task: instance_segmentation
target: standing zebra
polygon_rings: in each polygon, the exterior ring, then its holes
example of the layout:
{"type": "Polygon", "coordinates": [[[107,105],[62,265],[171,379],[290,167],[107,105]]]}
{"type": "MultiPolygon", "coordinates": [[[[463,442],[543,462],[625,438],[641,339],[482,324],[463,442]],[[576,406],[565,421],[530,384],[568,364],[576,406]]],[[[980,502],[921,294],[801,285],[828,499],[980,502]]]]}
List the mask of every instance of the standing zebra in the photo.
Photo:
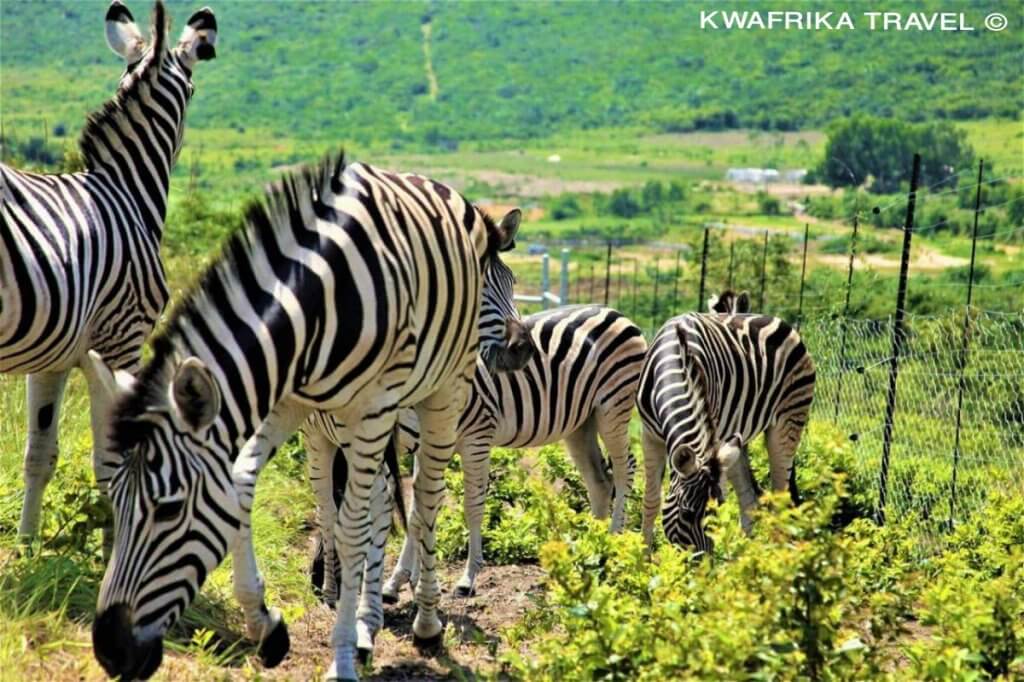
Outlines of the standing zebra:
{"type": "Polygon", "coordinates": [[[651,345],[643,368],[637,404],[642,419],[646,482],[643,529],[648,548],[653,544],[654,522],[659,507],[666,459],[671,464],[670,489],[662,517],[667,538],[674,543],[694,545],[700,551],[708,551],[712,545],[702,525],[709,495],[722,496],[722,472],[738,492],[745,530],[749,528],[749,509],[757,503],[757,492],[744,450],[747,443],[758,434],[765,431],[773,489],[782,491],[789,482],[792,496],[796,496],[793,460],[812,402],[815,377],[813,362],[797,332],[777,318],[755,314],[685,314],[669,320],[659,331],[651,345]]]}
{"type": "MultiPolygon", "coordinates": [[[[516,324],[480,307],[494,304],[480,291],[501,250],[511,246],[520,218],[516,210],[496,225],[455,191],[421,176],[392,173],[338,158],[289,176],[246,211],[246,228],[228,239],[223,254],[171,316],[138,380],[110,373],[95,353],[88,354],[94,371],[119,398],[112,415],[107,457],[118,461],[109,485],[115,516],[115,545],[100,591],[93,633],[94,653],[109,675],[146,678],[160,665],[163,637],[195,596],[209,573],[232,551],[236,595],[244,610],[248,635],[258,640],[265,665],[278,664],[290,645],[279,610],[268,610],[252,546],[250,517],[256,479],[275,449],[315,411],[328,412],[345,426],[344,439],[350,459],[345,498],[333,531],[343,571],[329,678],[355,679],[356,595],[370,532],[366,519],[374,482],[400,410],[415,405],[422,428],[422,449],[429,464],[417,475],[414,517],[423,560],[413,632],[419,644],[437,640],[443,631],[436,609],[440,594],[434,571],[434,521],[443,486],[432,488],[451,457],[458,416],[467,396],[477,351],[487,356],[506,343],[516,324]]],[[[497,364],[516,370],[516,362],[501,360],[497,364]]],[[[511,348],[516,359],[530,356],[511,348]]]]}
{"type": "MultiPolygon", "coordinates": [[[[57,434],[61,399],[70,370],[81,364],[87,351],[94,348],[115,368],[138,371],[142,346],[169,297],[159,253],[171,170],[182,142],[185,112],[193,90],[191,75],[195,62],[213,58],[218,26],[212,12],[206,7],[191,16],[176,47],[166,47],[166,14],[161,1],[154,8],[151,42],[146,44],[126,7],[115,0],[105,16],[108,45],[128,63],[115,96],[88,119],[79,143],[88,170],[80,173],[49,175],[21,172],[0,164],[0,372],[27,375],[28,437],[24,464],[26,491],[19,528],[22,537],[38,533],[43,492],[55,469],[58,453],[57,434]]],[[[94,440],[100,437],[103,392],[90,381],[94,440]]],[[[100,490],[105,490],[109,475],[94,448],[93,463],[100,490]]]]}
{"type": "MultiPolygon", "coordinates": [[[[483,565],[481,528],[492,447],[535,447],[563,440],[586,485],[593,514],[600,518],[608,517],[612,488],[597,437],[600,433],[611,459],[615,497],[611,528],[616,532],[623,527],[626,498],[631,488],[635,462],[631,454],[628,430],[646,347],[641,330],[619,312],[600,305],[565,307],[528,316],[524,321],[538,352],[522,371],[498,374],[488,371],[483,361],[478,361],[469,400],[459,420],[455,450],[461,454],[464,477],[464,511],[469,532],[469,550],[465,570],[455,589],[459,597],[475,594],[475,580],[483,565]]],[[[368,623],[360,622],[360,649],[367,649],[381,623],[379,584],[385,540],[390,527],[389,497],[383,495],[378,517],[373,520],[376,534],[368,560],[362,612],[368,623]]],[[[393,603],[405,582],[416,582],[416,546],[407,534],[401,557],[384,589],[383,597],[393,603]]],[[[322,529],[317,553],[322,569],[314,561],[314,573],[324,580],[322,595],[328,602],[334,598],[334,554],[322,529]]],[[[311,472],[323,518],[329,518],[341,496],[336,483],[332,494],[331,467],[311,472]]],[[[416,447],[418,427],[415,414],[407,411],[401,416],[402,445],[408,452],[416,447]]],[[[314,440],[309,447],[321,447],[314,440]]]]}

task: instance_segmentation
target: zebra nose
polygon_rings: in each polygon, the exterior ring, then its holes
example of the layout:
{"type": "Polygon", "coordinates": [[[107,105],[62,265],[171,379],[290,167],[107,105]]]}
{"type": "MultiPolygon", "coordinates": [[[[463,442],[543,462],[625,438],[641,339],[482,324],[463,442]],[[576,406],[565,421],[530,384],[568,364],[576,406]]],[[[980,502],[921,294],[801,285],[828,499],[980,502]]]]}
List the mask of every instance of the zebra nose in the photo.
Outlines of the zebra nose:
{"type": "Polygon", "coordinates": [[[110,677],[119,677],[123,679],[147,679],[156,671],[162,660],[162,640],[158,638],[145,642],[138,641],[132,632],[131,611],[126,604],[114,604],[99,614],[94,622],[92,630],[94,653],[98,661],[110,677]]]}

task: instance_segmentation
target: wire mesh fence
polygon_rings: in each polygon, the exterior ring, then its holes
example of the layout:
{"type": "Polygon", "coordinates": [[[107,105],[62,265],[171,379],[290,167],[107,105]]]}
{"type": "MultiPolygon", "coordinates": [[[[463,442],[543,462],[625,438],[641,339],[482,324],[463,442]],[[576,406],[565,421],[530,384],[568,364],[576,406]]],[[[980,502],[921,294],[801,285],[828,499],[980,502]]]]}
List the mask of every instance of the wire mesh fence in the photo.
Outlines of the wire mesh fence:
{"type": "MultiPolygon", "coordinates": [[[[979,228],[984,188],[996,181],[984,181],[979,167],[977,185],[912,188],[904,199],[869,208],[858,206],[848,218],[849,234],[817,232],[807,225],[801,232],[771,231],[708,223],[681,244],[558,243],[571,250],[561,263],[568,269],[567,303],[607,303],[627,315],[650,336],[668,319],[683,312],[706,309],[706,298],[727,288],[748,291],[755,311],[776,315],[798,326],[819,370],[813,418],[834,423],[848,437],[855,454],[852,487],[867,496],[859,502],[875,510],[879,519],[909,518],[918,529],[925,552],[941,543],[943,534],[980,507],[993,492],[1024,493],[1024,265],[996,275],[975,262],[976,251],[992,252],[997,239],[1007,244],[1024,226],[985,233],[979,228]],[[944,227],[942,216],[933,221],[937,197],[958,192],[973,210],[973,228],[965,255],[943,260],[934,254],[934,244],[920,238],[944,227]],[[878,230],[895,228],[904,242],[903,253],[891,239],[879,253],[878,230]],[[890,416],[888,401],[890,384],[894,389],[890,416]],[[813,252],[814,266],[808,267],[807,250],[813,252]],[[911,238],[925,242],[913,251],[911,238]],[[917,201],[918,223],[910,206],[917,201]]],[[[515,265],[521,289],[540,278],[527,258],[515,265]]]]}
{"type": "MultiPolygon", "coordinates": [[[[965,354],[962,335],[964,318],[962,309],[943,316],[907,315],[890,446],[890,468],[885,490],[886,518],[912,518],[926,546],[940,542],[942,534],[978,508],[993,491],[1024,494],[1024,314],[998,314],[973,309],[968,318],[969,349],[965,354]]],[[[869,492],[865,503],[876,509],[881,503],[886,391],[894,320],[844,320],[840,318],[823,318],[808,321],[800,331],[816,363],[818,376],[813,417],[834,423],[848,436],[856,455],[854,488],[869,492]]]]}

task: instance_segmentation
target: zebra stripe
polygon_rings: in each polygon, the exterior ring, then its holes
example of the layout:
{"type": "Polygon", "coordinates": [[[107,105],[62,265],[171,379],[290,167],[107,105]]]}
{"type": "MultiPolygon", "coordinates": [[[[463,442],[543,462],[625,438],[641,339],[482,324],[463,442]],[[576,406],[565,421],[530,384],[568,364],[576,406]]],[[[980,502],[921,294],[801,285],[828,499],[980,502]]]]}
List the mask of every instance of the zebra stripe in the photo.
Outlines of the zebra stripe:
{"type": "Polygon", "coordinates": [[[637,403],[642,420],[646,481],[643,531],[649,547],[653,542],[653,524],[659,508],[666,460],[671,463],[670,490],[662,515],[666,535],[673,543],[695,545],[699,551],[709,551],[712,545],[701,524],[709,496],[721,497],[723,472],[739,495],[745,528],[749,528],[749,509],[756,503],[757,495],[743,446],[765,431],[773,489],[783,490],[790,481],[793,459],[812,402],[815,376],[813,362],[797,332],[779,318],[745,314],[687,314],[668,320],[653,340],[643,368],[637,403]]]}
{"type": "MultiPolygon", "coordinates": [[[[43,492],[53,473],[58,455],[57,431],[62,393],[70,370],[81,363],[87,350],[95,349],[114,367],[134,372],[140,365],[142,345],[170,297],[159,255],[171,169],[180,148],[186,110],[193,91],[192,72],[200,45],[211,48],[216,39],[216,20],[208,8],[198,11],[189,21],[177,47],[166,47],[166,17],[162,2],[154,7],[152,39],[146,46],[126,7],[115,1],[107,12],[107,34],[112,49],[131,61],[113,98],[88,118],[79,143],[87,168],[86,172],[51,175],[23,172],[0,163],[0,373],[27,374],[29,432],[25,455],[26,494],[18,533],[28,537],[38,532],[43,492]]],[[[98,434],[101,393],[90,381],[94,434],[98,434]]],[[[94,469],[102,491],[109,473],[94,451],[94,469]]]]}
{"type": "MultiPolygon", "coordinates": [[[[424,459],[443,469],[451,455],[458,415],[467,395],[476,355],[503,341],[505,330],[479,330],[482,281],[518,228],[518,211],[497,226],[456,192],[421,176],[394,173],[337,159],[287,177],[247,211],[247,228],[229,239],[220,258],[172,314],[164,332],[154,341],[154,356],[127,389],[113,387],[113,376],[92,353],[90,359],[120,398],[112,417],[111,455],[119,461],[109,486],[115,513],[115,547],[100,590],[93,638],[96,657],[111,675],[146,677],[158,667],[163,635],[193,599],[208,574],[232,551],[236,596],[244,609],[248,636],[258,640],[265,665],[274,666],[288,650],[287,630],[277,609],[268,610],[252,547],[250,519],[256,478],[275,449],[315,411],[329,412],[342,425],[351,460],[344,501],[334,528],[334,541],[341,549],[341,606],[331,642],[336,652],[329,676],[355,679],[356,607],[357,581],[371,535],[368,511],[383,452],[402,408],[415,406],[421,423],[424,459]]],[[[412,630],[419,641],[440,636],[433,528],[440,490],[429,488],[434,477],[417,476],[413,531],[419,538],[424,573],[417,590],[419,609],[412,630]]]]}
{"type": "MultiPolygon", "coordinates": [[[[623,527],[625,500],[631,488],[635,462],[631,454],[628,430],[646,347],[640,328],[612,308],[594,305],[565,307],[532,315],[523,320],[538,352],[521,371],[497,374],[489,372],[483,360],[478,361],[469,400],[459,420],[456,451],[460,453],[465,482],[464,509],[470,537],[466,570],[455,588],[460,597],[474,594],[476,577],[483,565],[481,528],[489,470],[490,447],[537,447],[565,439],[568,451],[583,476],[594,514],[600,518],[608,517],[611,488],[597,436],[601,436],[610,456],[616,501],[611,524],[615,532],[623,527]]],[[[360,614],[361,649],[382,625],[380,573],[383,567],[383,549],[391,523],[386,493],[380,507],[384,521],[373,520],[377,533],[367,562],[360,614]]],[[[416,546],[407,534],[401,558],[382,592],[392,602],[406,582],[417,583],[416,546]]],[[[331,485],[332,468],[310,470],[322,518],[328,518],[340,497],[331,485]]],[[[334,550],[329,544],[318,548],[323,578],[322,597],[329,602],[335,597],[334,550]]],[[[415,449],[419,432],[415,414],[407,411],[400,417],[403,450],[415,449]]],[[[317,417],[312,429],[330,428],[317,417]]]]}

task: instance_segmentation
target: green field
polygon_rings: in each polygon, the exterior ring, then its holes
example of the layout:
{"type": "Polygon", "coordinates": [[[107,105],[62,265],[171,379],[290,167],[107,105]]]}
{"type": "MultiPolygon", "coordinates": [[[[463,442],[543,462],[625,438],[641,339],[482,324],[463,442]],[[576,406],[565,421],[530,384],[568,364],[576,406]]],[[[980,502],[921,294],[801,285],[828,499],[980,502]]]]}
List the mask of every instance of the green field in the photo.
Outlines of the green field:
{"type": "MultiPolygon", "coordinates": [[[[525,247],[547,244],[556,292],[562,244],[569,248],[569,302],[610,302],[650,334],[670,315],[700,307],[701,239],[710,226],[704,298],[728,285],[754,293],[759,310],[801,323],[820,376],[815,409],[797,459],[803,506],[767,498],[752,537],[741,534],[733,498],[710,516],[715,551],[701,560],[664,542],[647,558],[639,534],[643,469],[637,420],[630,426],[640,474],[627,505],[627,533],[614,537],[588,514],[584,489],[562,446],[495,451],[485,522],[485,567],[473,599],[445,595],[440,606],[447,623],[442,653],[425,658],[412,647],[410,595],[389,609],[365,679],[635,680],[690,679],[1024,680],[1024,374],[1020,315],[1024,310],[1024,78],[1020,4],[923,1],[900,11],[963,11],[972,24],[996,9],[1009,15],[1011,30],[963,32],[701,31],[695,3],[461,2],[281,3],[210,0],[219,22],[218,59],[197,66],[184,143],[173,177],[162,255],[175,301],[241,220],[241,207],[283,173],[344,147],[351,158],[444,180],[494,212],[521,205],[527,214],[518,250],[508,255],[520,293],[539,293],[541,260],[525,247]],[[728,168],[817,169],[835,123],[856,113],[918,123],[951,122],[986,165],[966,379],[960,384],[960,348],[974,213],[975,168],[955,169],[960,182],[919,191],[906,309],[908,330],[894,429],[887,524],[876,526],[884,412],[906,190],[887,195],[796,182],[754,186],[726,181],[728,168]],[[843,317],[853,213],[861,219],[847,320],[843,317]],[[801,288],[802,233],[809,224],[808,274],[801,288]],[[961,439],[954,432],[960,389],[964,392],[961,439]],[[607,241],[617,242],[606,273],[607,241]]],[[[87,396],[83,378],[74,372],[61,411],[61,460],[45,500],[43,535],[31,548],[17,542],[26,418],[23,377],[0,375],[0,680],[104,680],[92,651],[90,630],[103,569],[98,529],[110,513],[92,484],[87,396]]],[[[320,680],[330,660],[334,612],[316,601],[307,578],[314,510],[302,441],[296,435],[267,466],[257,492],[253,528],[269,605],[281,608],[290,627],[292,652],[279,669],[263,670],[232,593],[230,560],[218,569],[173,632],[157,680],[320,680]]],[[[103,42],[104,0],[63,2],[0,2],[0,161],[48,172],[72,161],[84,119],[110,96],[124,67],[103,42]]],[[[444,588],[461,573],[466,533],[461,517],[462,473],[456,460],[448,473],[449,495],[437,526],[444,588]]],[[[194,4],[169,0],[176,36],[194,4]]],[[[754,443],[755,470],[767,488],[764,447],[754,443]]],[[[145,33],[149,3],[131,0],[131,8],[145,33]]],[[[722,2],[713,9],[751,11],[751,3],[722,2]]],[[[804,2],[799,10],[838,11],[824,2],[804,2]]],[[[755,9],[795,9],[770,0],[755,9]]]]}

